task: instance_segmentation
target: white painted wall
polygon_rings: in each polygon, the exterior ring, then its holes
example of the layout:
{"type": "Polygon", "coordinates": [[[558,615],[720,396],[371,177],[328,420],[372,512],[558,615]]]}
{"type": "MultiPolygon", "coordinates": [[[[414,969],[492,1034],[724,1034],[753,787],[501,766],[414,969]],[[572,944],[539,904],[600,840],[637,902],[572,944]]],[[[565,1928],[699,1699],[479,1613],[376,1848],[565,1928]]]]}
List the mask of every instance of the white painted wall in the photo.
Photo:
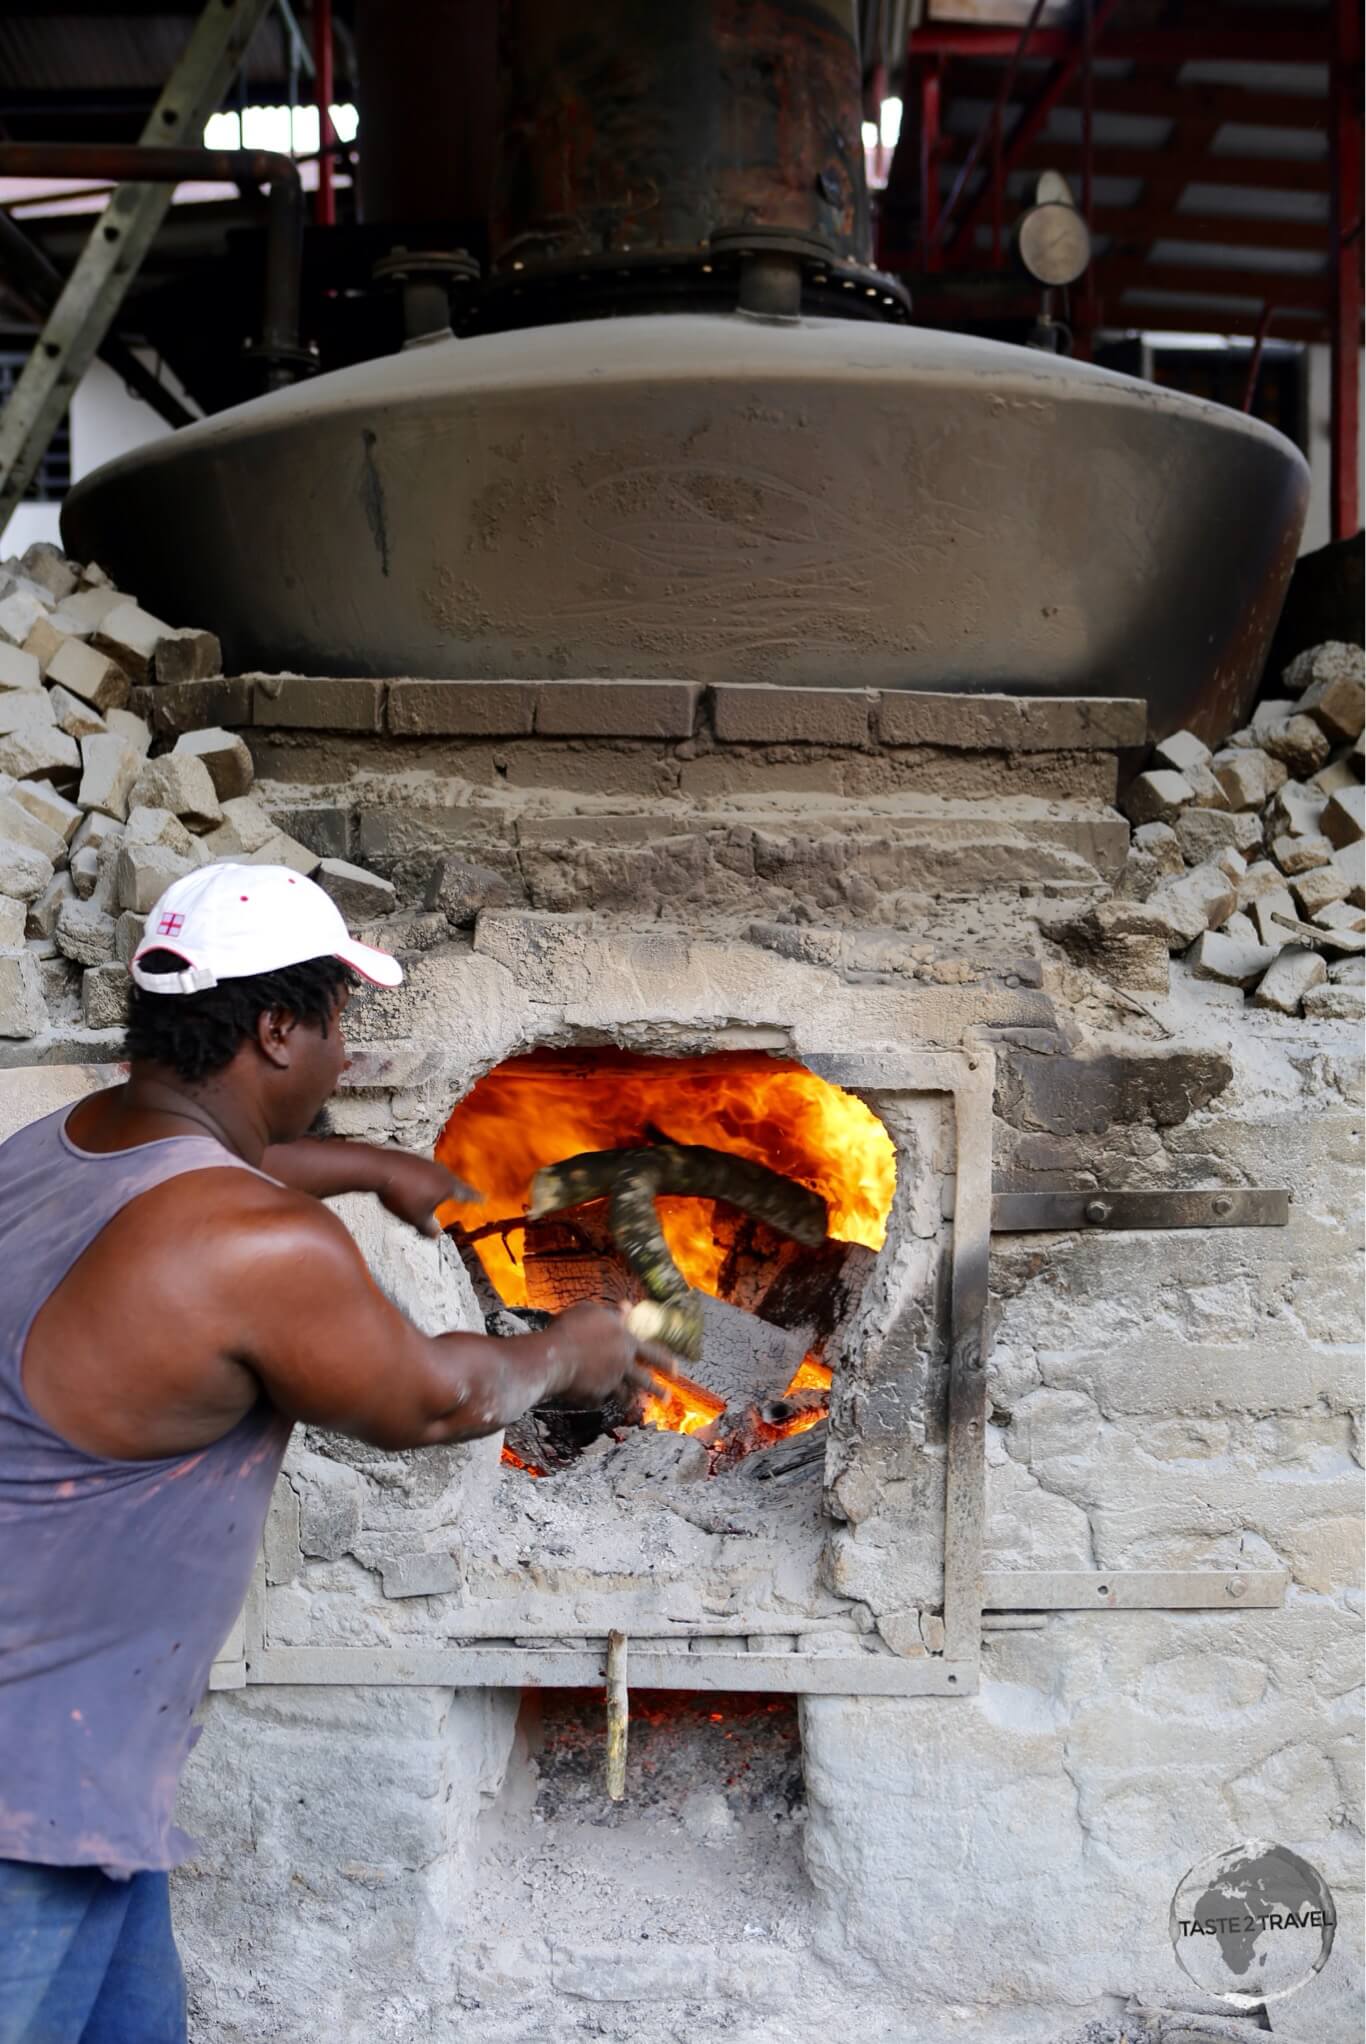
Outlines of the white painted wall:
{"type": "MultiPolygon", "coordinates": [[[[1311,484],[1311,499],[1301,550],[1306,552],[1326,544],[1331,537],[1330,485],[1331,455],[1330,427],[1331,417],[1330,351],[1327,345],[1317,344],[1309,347],[1309,412],[1311,484]]],[[[1358,474],[1360,479],[1366,458],[1366,435],[1358,435],[1358,474]]],[[[1364,354],[1362,376],[1366,386],[1366,358],[1364,354]]]]}
{"type": "MultiPolygon", "coordinates": [[[[96,360],[78,386],[71,405],[72,480],[78,480],[108,460],[171,431],[167,424],[143,401],[130,393],[116,373],[102,362],[96,360]]],[[[20,553],[35,540],[59,541],[59,504],[24,503],[17,508],[3,534],[3,551],[8,554],[20,553]]],[[[161,375],[173,391],[183,395],[182,388],[168,370],[161,375]]],[[[150,356],[143,354],[150,368],[156,366],[150,356]]]]}

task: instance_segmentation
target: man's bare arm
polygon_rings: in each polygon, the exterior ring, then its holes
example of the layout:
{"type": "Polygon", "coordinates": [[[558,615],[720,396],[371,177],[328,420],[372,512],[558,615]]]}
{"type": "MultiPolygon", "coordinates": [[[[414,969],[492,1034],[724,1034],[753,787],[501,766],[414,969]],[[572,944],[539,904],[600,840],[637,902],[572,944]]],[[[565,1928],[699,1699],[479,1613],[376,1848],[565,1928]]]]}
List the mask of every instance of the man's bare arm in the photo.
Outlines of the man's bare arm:
{"type": "Polygon", "coordinates": [[[432,1237],[440,1232],[434,1218],[436,1208],[448,1200],[473,1201],[481,1196],[435,1160],[398,1148],[331,1138],[303,1138],[291,1143],[273,1146],[262,1157],[261,1170],[280,1183],[321,1200],[353,1192],[374,1193],[390,1211],[432,1237]]]}
{"type": "Polygon", "coordinates": [[[651,1382],[620,1313],[606,1306],[584,1305],[556,1318],[543,1332],[505,1340],[467,1332],[425,1337],[379,1292],[342,1223],[310,1199],[282,1201],[257,1184],[220,1233],[217,1263],[242,1336],[236,1353],[258,1378],[272,1401],[295,1419],[323,1425],[389,1449],[479,1438],[501,1428],[544,1399],[575,1392],[601,1402],[624,1388],[651,1382]]]}

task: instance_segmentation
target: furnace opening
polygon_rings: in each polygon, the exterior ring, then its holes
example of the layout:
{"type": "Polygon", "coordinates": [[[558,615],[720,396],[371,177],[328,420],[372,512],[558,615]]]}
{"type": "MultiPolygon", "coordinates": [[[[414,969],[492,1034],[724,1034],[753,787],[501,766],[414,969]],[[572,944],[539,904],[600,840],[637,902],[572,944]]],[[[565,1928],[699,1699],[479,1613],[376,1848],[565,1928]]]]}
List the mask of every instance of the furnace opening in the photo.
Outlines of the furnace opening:
{"type": "Polygon", "coordinates": [[[895,1149],[886,1129],[865,1103],[794,1062],[735,1052],[671,1059],[615,1051],[534,1052],[499,1065],[454,1109],[435,1147],[438,1158],[485,1195],[482,1204],[451,1203],[440,1216],[465,1256],[491,1324],[505,1333],[585,1298],[656,1303],[680,1332],[687,1382],[624,1408],[585,1413],[541,1407],[508,1433],[503,1457],[537,1475],[554,1475],[603,1434],[641,1426],[691,1438],[713,1474],[807,1434],[806,1458],[820,1454],[833,1371],[826,1350],[883,1243],[896,1183],[895,1149]]]}

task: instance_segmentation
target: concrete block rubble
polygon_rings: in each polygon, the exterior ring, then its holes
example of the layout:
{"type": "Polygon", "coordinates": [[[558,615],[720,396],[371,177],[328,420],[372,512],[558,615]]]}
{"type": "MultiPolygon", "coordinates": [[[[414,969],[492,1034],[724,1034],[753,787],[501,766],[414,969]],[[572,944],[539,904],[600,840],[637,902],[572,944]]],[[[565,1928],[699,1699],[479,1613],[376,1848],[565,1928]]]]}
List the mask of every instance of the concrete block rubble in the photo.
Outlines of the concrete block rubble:
{"type": "Polygon", "coordinates": [[[1366,693],[1361,646],[1330,642],[1300,654],[1282,674],[1281,695],[1261,702],[1249,723],[1215,750],[1184,729],[1156,745],[1151,766],[1132,781],[1122,804],[1135,832],[1115,897],[1066,922],[1055,934],[1135,991],[1166,992],[1168,956],[1178,953],[1195,977],[1230,988],[1231,998],[1286,1015],[1350,1021],[1366,1013],[1366,794],[1362,779],[1366,693]]]}
{"type": "Polygon", "coordinates": [[[182,731],[159,758],[149,720],[128,707],[132,690],[207,679],[221,672],[221,647],[212,631],[168,626],[115,587],[99,565],[74,562],[44,541],[0,565],[0,1038],[29,1040],[46,1032],[55,1010],[75,1004],[84,1029],[119,1027],[126,1010],[129,963],[152,905],[171,881],[209,862],[285,864],[319,881],[352,921],[384,915],[397,904],[393,884],[345,860],[325,859],[279,829],[255,794],[252,756],[242,738],[222,728],[182,731]]]}

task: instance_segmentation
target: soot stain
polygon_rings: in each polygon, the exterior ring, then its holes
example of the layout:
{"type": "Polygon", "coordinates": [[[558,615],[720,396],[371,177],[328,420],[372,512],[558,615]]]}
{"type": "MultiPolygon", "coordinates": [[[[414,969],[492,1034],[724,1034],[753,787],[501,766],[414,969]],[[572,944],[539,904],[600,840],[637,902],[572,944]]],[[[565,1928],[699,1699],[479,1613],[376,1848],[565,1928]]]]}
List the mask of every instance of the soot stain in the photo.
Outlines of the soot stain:
{"type": "Polygon", "coordinates": [[[362,503],[365,516],[379,556],[383,575],[387,578],[390,573],[390,552],[384,492],[375,459],[377,436],[372,429],[363,429],[362,436],[364,451],[364,474],[362,488],[362,503]]]}

